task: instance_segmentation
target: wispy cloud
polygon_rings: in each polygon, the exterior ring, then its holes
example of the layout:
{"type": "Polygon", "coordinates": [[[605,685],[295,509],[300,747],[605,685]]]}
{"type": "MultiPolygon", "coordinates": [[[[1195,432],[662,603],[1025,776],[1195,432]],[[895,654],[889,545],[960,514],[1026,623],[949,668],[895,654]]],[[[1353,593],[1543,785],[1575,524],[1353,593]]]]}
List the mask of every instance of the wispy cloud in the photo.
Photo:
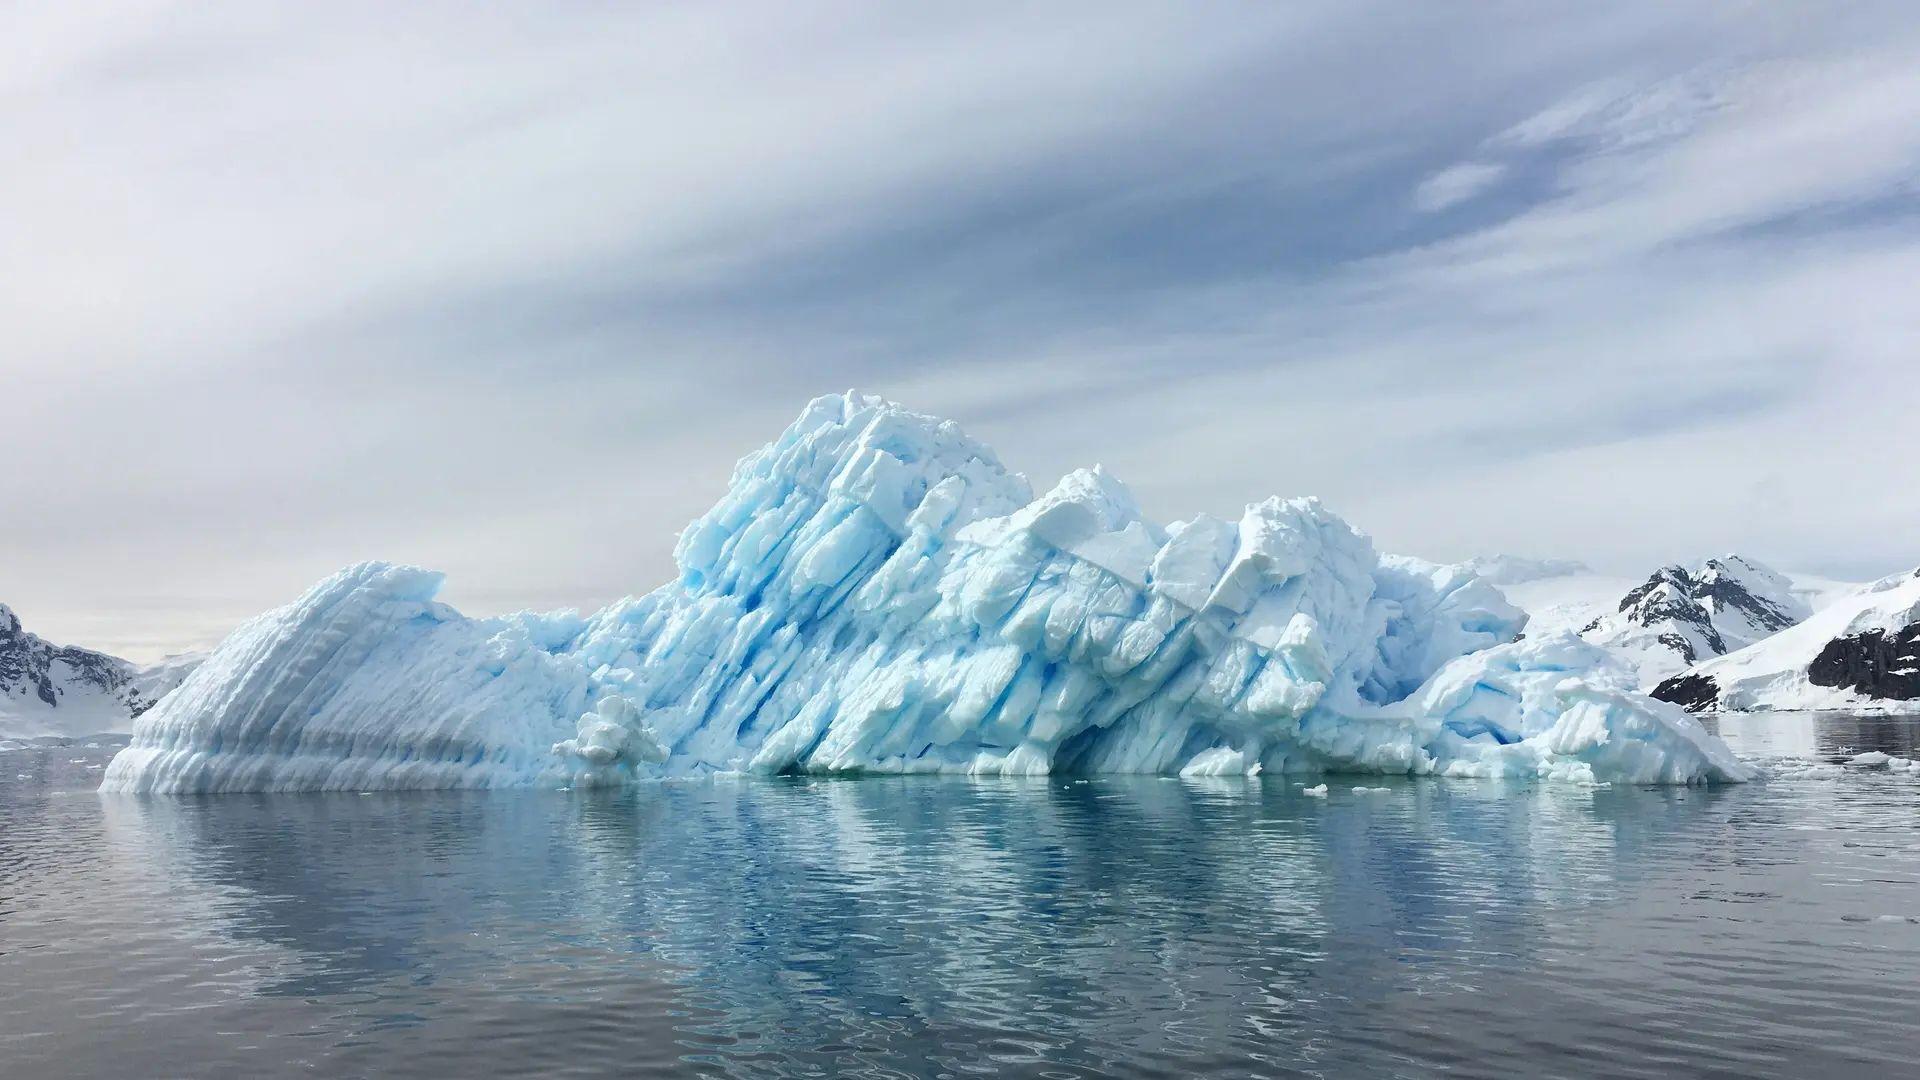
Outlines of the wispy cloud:
{"type": "Polygon", "coordinates": [[[1450,166],[1433,174],[1421,182],[1414,192],[1414,204],[1423,211],[1437,212],[1479,196],[1498,181],[1506,173],[1506,166],[1495,162],[1471,161],[1450,166]]]}

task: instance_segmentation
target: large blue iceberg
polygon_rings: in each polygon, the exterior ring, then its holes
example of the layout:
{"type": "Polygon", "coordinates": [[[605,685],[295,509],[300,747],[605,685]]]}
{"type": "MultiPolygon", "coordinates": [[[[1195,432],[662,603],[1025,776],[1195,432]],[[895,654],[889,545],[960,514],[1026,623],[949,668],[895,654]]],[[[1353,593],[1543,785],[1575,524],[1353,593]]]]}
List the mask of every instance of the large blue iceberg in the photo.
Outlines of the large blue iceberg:
{"type": "Polygon", "coordinates": [[[598,785],[710,773],[859,772],[1266,774],[1319,771],[1664,783],[1742,781],[1748,770],[1689,714],[1634,693],[1632,673],[1571,635],[1519,640],[1526,617],[1470,571],[1387,554],[1313,499],[1263,501],[1234,522],[1203,516],[1161,528],[1145,519],[1122,483],[1098,468],[1071,473],[1042,497],[954,424],[853,394],[816,399],[778,439],[740,462],[726,497],[680,536],[677,581],[584,618],[570,612],[471,619],[434,600],[439,574],[376,562],[348,568],[237,630],[179,689],[143,716],[105,776],[105,790],[182,792],[598,785]]]}

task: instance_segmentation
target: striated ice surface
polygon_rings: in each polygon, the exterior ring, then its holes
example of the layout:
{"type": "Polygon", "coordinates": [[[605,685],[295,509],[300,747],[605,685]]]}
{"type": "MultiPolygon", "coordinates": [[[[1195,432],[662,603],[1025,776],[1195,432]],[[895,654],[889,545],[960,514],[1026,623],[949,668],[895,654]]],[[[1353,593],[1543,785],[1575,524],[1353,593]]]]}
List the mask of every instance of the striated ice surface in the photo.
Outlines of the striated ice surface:
{"type": "Polygon", "coordinates": [[[1748,771],[1684,711],[1632,693],[1632,676],[1601,650],[1568,635],[1516,641],[1526,617],[1471,571],[1388,555],[1313,499],[1266,500],[1232,521],[1204,516],[1162,527],[1146,519],[1123,484],[1097,467],[1072,473],[1040,497],[955,425],[852,394],[816,399],[778,439],[740,462],[725,498],[681,534],[676,581],[583,619],[570,613],[470,619],[435,601],[438,574],[380,563],[350,567],[235,632],[176,692],[136,723],[133,741],[108,767],[104,788],[133,791],[350,790],[408,787],[577,786],[722,772],[1115,772],[1214,775],[1327,771],[1679,783],[1738,781],[1748,771]]]}

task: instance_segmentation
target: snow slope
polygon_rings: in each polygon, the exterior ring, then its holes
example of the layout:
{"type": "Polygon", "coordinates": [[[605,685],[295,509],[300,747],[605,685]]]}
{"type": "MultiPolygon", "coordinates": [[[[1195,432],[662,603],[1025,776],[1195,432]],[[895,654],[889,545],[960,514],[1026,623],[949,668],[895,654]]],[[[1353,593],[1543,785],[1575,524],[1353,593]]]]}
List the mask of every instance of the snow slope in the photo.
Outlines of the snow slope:
{"type": "Polygon", "coordinates": [[[1792,571],[1787,574],[1792,584],[1791,592],[1806,608],[1810,613],[1819,612],[1867,586],[1872,583],[1858,580],[1842,580],[1800,571],[1792,571]]]}
{"type": "Polygon", "coordinates": [[[1594,572],[1583,568],[1577,572],[1544,576],[1499,584],[1504,595],[1528,614],[1527,632],[1529,636],[1559,632],[1576,633],[1598,619],[1616,611],[1621,598],[1638,583],[1636,579],[1594,572]]]}
{"type": "Polygon", "coordinates": [[[1789,629],[1663,681],[1654,693],[1695,710],[1824,710],[1920,712],[1920,571],[1891,576],[1861,587],[1789,629]]]}
{"type": "Polygon", "coordinates": [[[1584,563],[1577,560],[1561,558],[1533,558],[1502,554],[1471,558],[1463,565],[1486,581],[1503,588],[1554,579],[1562,580],[1582,576],[1592,575],[1593,571],[1584,563]]]}
{"type": "Polygon", "coordinates": [[[1204,516],[1162,528],[1144,518],[1125,487],[1098,467],[1073,473],[1040,497],[955,425],[851,394],[816,399],[780,438],[739,463],[727,495],[680,536],[677,581],[583,619],[569,613],[469,620],[434,600],[439,575],[380,563],[352,567],[237,631],[170,697],[136,724],[132,743],[108,768],[105,789],[179,791],[595,784],[730,771],[1046,773],[1051,771],[1233,774],[1324,770],[1689,783],[1745,779],[1745,767],[1682,710],[1631,693],[1634,677],[1600,650],[1564,634],[1514,640],[1525,617],[1472,572],[1375,552],[1369,540],[1311,499],[1266,500],[1231,522],[1204,516]]]}
{"type": "Polygon", "coordinates": [[[161,664],[143,668],[122,659],[79,647],[55,645],[25,630],[12,609],[0,604],[0,738],[13,739],[74,736],[129,731],[134,717],[145,711],[184,679],[197,657],[171,657],[161,664]]]}

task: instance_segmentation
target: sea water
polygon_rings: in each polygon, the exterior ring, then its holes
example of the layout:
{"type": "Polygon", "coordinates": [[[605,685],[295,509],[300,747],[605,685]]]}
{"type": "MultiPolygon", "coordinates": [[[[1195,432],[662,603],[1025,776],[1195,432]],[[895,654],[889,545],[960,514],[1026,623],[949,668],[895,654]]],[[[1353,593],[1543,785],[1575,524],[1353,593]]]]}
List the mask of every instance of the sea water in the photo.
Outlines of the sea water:
{"type": "Polygon", "coordinates": [[[1782,714],[1717,721],[1734,749],[1764,764],[1769,780],[1733,788],[1679,789],[1340,777],[1201,782],[1153,778],[778,778],[666,783],[623,792],[492,792],[181,798],[102,796],[91,790],[120,739],[0,748],[0,1076],[514,1075],[1031,1076],[1841,1076],[1914,1074],[1920,997],[1920,775],[1840,764],[1863,750],[1914,755],[1920,720],[1782,714]]]}

